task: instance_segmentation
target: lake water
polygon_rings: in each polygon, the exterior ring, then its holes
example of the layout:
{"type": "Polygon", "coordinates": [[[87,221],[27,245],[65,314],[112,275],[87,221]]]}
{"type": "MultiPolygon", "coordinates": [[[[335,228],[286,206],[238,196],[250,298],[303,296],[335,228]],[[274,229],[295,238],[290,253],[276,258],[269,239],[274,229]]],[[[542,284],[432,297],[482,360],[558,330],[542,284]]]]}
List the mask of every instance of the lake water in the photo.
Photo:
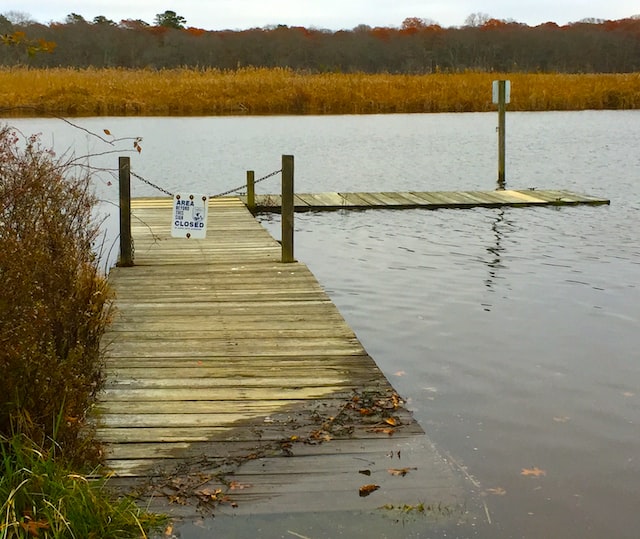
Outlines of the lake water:
{"type": "MultiPolygon", "coordinates": [[[[311,268],[367,349],[402,395],[438,448],[461,465],[477,480],[492,521],[453,532],[459,537],[501,538],[526,537],[634,538],[639,536],[640,424],[640,112],[587,112],[507,113],[507,187],[566,189],[611,198],[611,206],[543,208],[339,212],[296,215],[296,257],[311,268]],[[545,472],[537,477],[521,473],[536,468],[545,472]]],[[[73,121],[95,133],[107,129],[116,136],[143,136],[142,153],[132,155],[132,170],[171,191],[190,190],[214,194],[242,184],[249,168],[260,177],[280,168],[280,154],[295,155],[296,191],[372,191],[494,189],[497,172],[497,114],[461,114],[314,117],[94,118],[73,121]]],[[[10,120],[24,132],[42,131],[45,144],[54,144],[59,152],[72,147],[76,155],[106,151],[102,142],[57,120],[10,120]]],[[[107,213],[117,199],[116,182],[103,171],[96,183],[107,213]]],[[[279,192],[279,176],[259,184],[258,192],[279,192]]],[[[91,159],[94,166],[115,168],[116,154],[91,159]]],[[[134,181],[134,195],[159,195],[150,186],[134,181]]],[[[263,217],[264,224],[279,238],[278,217],[263,217]]]]}

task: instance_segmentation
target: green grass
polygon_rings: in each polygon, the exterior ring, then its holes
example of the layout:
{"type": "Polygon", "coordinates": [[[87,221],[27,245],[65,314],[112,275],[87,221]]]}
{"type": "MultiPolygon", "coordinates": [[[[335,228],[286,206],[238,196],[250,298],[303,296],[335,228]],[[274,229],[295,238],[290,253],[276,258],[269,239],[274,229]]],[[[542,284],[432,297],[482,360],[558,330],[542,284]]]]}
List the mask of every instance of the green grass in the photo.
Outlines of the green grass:
{"type": "Polygon", "coordinates": [[[165,517],[147,513],[137,507],[131,498],[124,497],[116,498],[108,489],[108,479],[95,480],[70,471],[56,459],[57,448],[54,442],[47,448],[38,447],[22,435],[16,435],[11,438],[0,437],[0,534],[1,539],[34,537],[49,538],[107,539],[114,538],[146,537],[150,531],[158,529],[167,522],[165,517]]]}

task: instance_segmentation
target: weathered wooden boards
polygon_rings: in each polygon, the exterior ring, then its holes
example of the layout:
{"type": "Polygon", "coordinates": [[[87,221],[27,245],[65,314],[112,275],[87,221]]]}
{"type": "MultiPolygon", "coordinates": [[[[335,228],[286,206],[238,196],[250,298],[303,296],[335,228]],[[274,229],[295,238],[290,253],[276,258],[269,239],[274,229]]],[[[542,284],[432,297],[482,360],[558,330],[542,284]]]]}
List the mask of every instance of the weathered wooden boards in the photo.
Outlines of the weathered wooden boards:
{"type": "Polygon", "coordinates": [[[280,246],[251,215],[239,199],[212,199],[206,240],[170,238],[171,199],[161,199],[137,199],[132,202],[135,267],[114,268],[109,277],[117,295],[115,321],[104,339],[108,380],[96,412],[98,435],[105,445],[108,466],[124,485],[133,478],[154,478],[147,495],[161,502],[176,502],[168,510],[186,511],[196,503],[229,501],[221,507],[230,512],[271,512],[285,500],[290,506],[279,510],[314,511],[424,503],[459,507],[465,494],[452,467],[434,450],[425,435],[306,266],[280,263],[280,246]],[[359,486],[369,483],[380,486],[368,496],[359,496],[359,486]],[[388,469],[405,470],[395,474],[388,469]]]}
{"type": "MultiPolygon", "coordinates": [[[[295,211],[324,211],[344,209],[379,209],[383,208],[398,209],[422,208],[429,209],[544,205],[609,204],[610,200],[575,193],[563,190],[529,190],[464,191],[438,192],[387,192],[365,193],[329,193],[295,194],[295,211]]],[[[280,195],[270,195],[255,195],[256,211],[280,211],[280,195]]],[[[247,197],[240,197],[245,203],[247,197]]]]}

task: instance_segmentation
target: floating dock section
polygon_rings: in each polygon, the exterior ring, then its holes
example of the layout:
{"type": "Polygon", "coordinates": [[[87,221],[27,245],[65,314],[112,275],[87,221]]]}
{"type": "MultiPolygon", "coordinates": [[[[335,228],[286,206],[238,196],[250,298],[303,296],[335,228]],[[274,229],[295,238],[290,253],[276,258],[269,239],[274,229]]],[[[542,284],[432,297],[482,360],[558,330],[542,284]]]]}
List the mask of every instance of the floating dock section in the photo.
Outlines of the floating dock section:
{"type": "MultiPolygon", "coordinates": [[[[563,190],[540,190],[536,189],[516,190],[497,190],[491,191],[450,191],[428,192],[377,192],[373,193],[355,192],[341,192],[294,194],[294,211],[328,211],[344,209],[362,210],[369,209],[411,209],[418,208],[431,209],[489,207],[551,206],[588,204],[593,205],[609,204],[610,200],[563,190]]],[[[280,211],[281,194],[255,195],[255,211],[280,211]]],[[[249,204],[247,197],[243,195],[242,200],[249,204]]]]}

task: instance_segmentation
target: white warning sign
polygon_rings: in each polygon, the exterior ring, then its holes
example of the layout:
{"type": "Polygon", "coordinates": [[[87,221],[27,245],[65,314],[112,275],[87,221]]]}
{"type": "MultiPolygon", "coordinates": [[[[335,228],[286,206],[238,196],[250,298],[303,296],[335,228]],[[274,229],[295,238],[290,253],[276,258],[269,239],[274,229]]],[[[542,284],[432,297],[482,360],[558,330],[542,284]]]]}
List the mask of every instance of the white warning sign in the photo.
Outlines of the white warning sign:
{"type": "Polygon", "coordinates": [[[195,194],[175,194],[173,200],[172,237],[177,237],[198,239],[202,239],[206,237],[207,220],[208,210],[208,196],[195,194]]]}
{"type": "Polygon", "coordinates": [[[500,83],[504,83],[505,93],[505,103],[508,104],[510,103],[511,84],[510,80],[506,80],[502,81],[494,80],[492,86],[492,100],[493,104],[499,104],[499,93],[500,83]]]}

